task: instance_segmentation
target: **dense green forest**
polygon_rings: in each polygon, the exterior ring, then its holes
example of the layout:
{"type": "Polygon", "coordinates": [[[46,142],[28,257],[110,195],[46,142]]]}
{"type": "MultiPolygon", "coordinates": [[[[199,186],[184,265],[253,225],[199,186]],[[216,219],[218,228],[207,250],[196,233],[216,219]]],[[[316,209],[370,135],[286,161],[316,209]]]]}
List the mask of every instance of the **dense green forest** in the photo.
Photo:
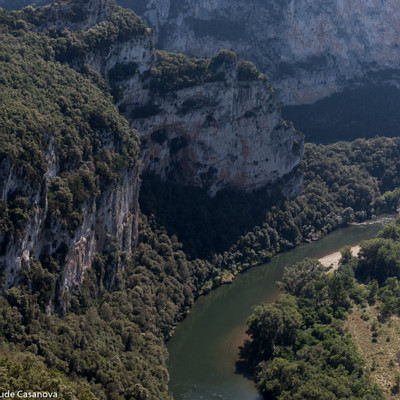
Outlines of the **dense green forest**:
{"type": "Polygon", "coordinates": [[[58,174],[50,184],[49,207],[53,214],[61,217],[65,226],[73,230],[82,223],[82,204],[100,193],[100,187],[115,185],[120,170],[137,167],[139,149],[137,132],[129,128],[127,121],[119,115],[110,95],[108,83],[98,74],[90,69],[81,74],[58,61],[60,40],[53,41],[48,35],[38,35],[28,30],[28,23],[18,17],[24,17],[23,12],[10,15],[0,10],[0,28],[2,39],[0,46],[0,79],[2,111],[0,115],[0,159],[12,165],[23,184],[15,188],[15,195],[8,200],[0,200],[0,223],[1,231],[20,238],[32,210],[30,191],[43,185],[42,178],[48,168],[47,150],[49,146],[57,148],[58,174]],[[110,139],[104,135],[105,130],[112,135],[112,148],[108,148],[103,144],[110,139]]]}
{"type": "MultiPolygon", "coordinates": [[[[316,260],[308,259],[286,268],[279,286],[285,293],[273,304],[257,306],[248,321],[248,332],[252,339],[247,349],[249,362],[256,374],[257,387],[269,399],[338,399],[342,398],[365,399],[384,399],[382,388],[370,381],[370,375],[376,367],[373,363],[367,370],[365,362],[345,328],[345,322],[349,315],[358,308],[362,311],[361,318],[368,320],[368,308],[373,305],[378,311],[378,319],[371,322],[372,343],[376,343],[379,335],[378,327],[388,321],[392,315],[400,315],[399,286],[400,270],[398,253],[400,246],[400,217],[396,222],[386,226],[374,239],[362,242],[358,258],[353,256],[349,248],[343,249],[339,269],[333,274],[327,274],[325,268],[316,260]]],[[[390,388],[392,395],[399,392],[399,381],[396,377],[390,388]]],[[[393,360],[388,365],[393,371],[400,368],[393,360]]],[[[391,338],[387,336],[386,342],[390,342],[391,338]]],[[[367,354],[365,346],[362,354],[367,354]]]]}
{"type": "MultiPolygon", "coordinates": [[[[162,182],[154,176],[143,176],[140,195],[141,215],[138,243],[130,258],[114,247],[96,255],[93,267],[86,272],[84,283],[64,296],[65,309],[57,315],[48,312],[47,307],[61,275],[62,256],[36,260],[21,270],[18,286],[4,291],[0,298],[0,390],[12,390],[22,384],[43,390],[56,391],[66,399],[125,399],[152,400],[169,399],[165,341],[170,337],[177,322],[185,316],[195,298],[228,281],[242,270],[269,260],[276,254],[294,247],[303,241],[316,240],[336,228],[396,208],[399,201],[400,139],[377,138],[327,146],[307,145],[304,160],[296,175],[297,179],[304,175],[303,194],[295,199],[283,199],[279,187],[268,187],[252,194],[225,190],[210,199],[204,190],[162,182]]],[[[62,220],[62,227],[71,235],[82,222],[83,205],[90,200],[95,200],[104,187],[115,186],[123,169],[138,170],[138,135],[119,114],[113,103],[116,94],[113,85],[121,75],[135,73],[134,64],[126,70],[113,70],[106,80],[86,65],[76,71],[62,63],[69,58],[81,59],[86,51],[146,30],[146,25],[131,12],[125,13],[118,9],[112,18],[99,27],[82,32],[61,31],[36,33],[35,29],[46,17],[27,10],[10,14],[0,9],[0,100],[0,163],[9,162],[15,170],[21,185],[9,199],[0,201],[0,228],[5,241],[21,238],[32,215],[32,206],[45,208],[47,204],[35,204],[28,193],[43,187],[43,176],[49,167],[46,152],[52,142],[57,151],[58,171],[50,181],[47,203],[51,218],[62,220]]],[[[213,69],[227,59],[238,60],[232,52],[223,52],[207,63],[159,52],[158,69],[152,70],[152,89],[165,92],[176,86],[193,84],[199,71],[214,80],[213,69]],[[179,72],[184,63],[187,81],[165,81],[179,72]]],[[[354,378],[347,389],[357,397],[379,392],[375,387],[361,387],[366,378],[355,364],[351,345],[343,337],[340,342],[353,358],[335,378],[339,379],[348,372],[354,378]]],[[[375,255],[388,261],[388,271],[377,277],[371,264],[355,272],[365,280],[374,279],[383,282],[393,267],[385,249],[393,250],[396,246],[388,244],[386,236],[378,239],[383,247],[375,255]]],[[[242,79],[260,79],[252,64],[240,61],[238,67],[242,79]]],[[[327,318],[337,321],[345,314],[348,303],[326,310],[327,318]]],[[[294,328],[304,320],[293,297],[283,301],[294,310],[294,328]]],[[[326,341],[342,333],[326,332],[326,341]]],[[[1,269],[0,280],[4,283],[4,273],[1,269]]],[[[310,325],[319,323],[317,315],[310,325]]],[[[303,338],[311,346],[312,338],[303,338]]]]}
{"type": "Polygon", "coordinates": [[[152,224],[144,219],[140,228],[141,240],[125,272],[118,275],[114,287],[106,289],[107,282],[105,276],[106,260],[99,254],[92,270],[88,274],[84,283],[71,295],[68,313],[62,317],[46,315],[37,295],[29,289],[29,281],[20,287],[7,290],[1,298],[0,327],[3,343],[3,353],[27,352],[36,355],[30,362],[44,361],[48,368],[62,372],[61,377],[66,374],[82,392],[87,386],[98,399],[120,399],[124,398],[147,399],[158,399],[169,398],[167,388],[168,374],[165,367],[167,355],[164,342],[175,322],[193,301],[193,284],[189,278],[196,270],[195,266],[187,261],[179,243],[167,236],[163,230],[152,229],[152,224]]]}
{"type": "Polygon", "coordinates": [[[237,68],[238,81],[248,81],[261,79],[268,80],[267,76],[259,72],[253,63],[246,61],[240,59],[237,54],[232,51],[226,50],[220,50],[217,55],[209,59],[205,59],[189,58],[182,54],[176,54],[158,50],[157,53],[157,65],[156,69],[152,71],[150,87],[162,95],[170,91],[174,91],[208,82],[219,81],[224,81],[226,78],[226,72],[218,72],[219,68],[224,65],[227,73],[232,67],[237,68]]]}

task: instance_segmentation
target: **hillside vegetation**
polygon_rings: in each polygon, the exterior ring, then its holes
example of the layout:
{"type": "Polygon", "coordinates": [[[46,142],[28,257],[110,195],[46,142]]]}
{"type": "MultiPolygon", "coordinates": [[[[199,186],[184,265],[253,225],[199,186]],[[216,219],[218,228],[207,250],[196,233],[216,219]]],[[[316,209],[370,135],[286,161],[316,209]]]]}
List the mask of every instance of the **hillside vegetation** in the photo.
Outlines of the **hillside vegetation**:
{"type": "MultiPolygon", "coordinates": [[[[399,198],[400,140],[379,138],[326,146],[308,145],[300,173],[304,172],[304,193],[295,199],[285,200],[277,187],[249,194],[224,191],[211,200],[203,190],[162,183],[155,177],[144,177],[140,197],[142,212],[138,243],[131,256],[114,246],[94,256],[93,266],[87,270],[83,284],[64,296],[65,309],[58,314],[52,314],[49,305],[64,273],[62,269],[63,254],[36,260],[22,268],[18,276],[19,285],[3,291],[0,298],[1,390],[12,390],[22,384],[57,391],[67,399],[125,399],[152,400],[169,399],[165,341],[172,334],[175,324],[184,317],[196,297],[229,280],[236,274],[302,242],[319,238],[336,228],[397,207],[399,198]]],[[[78,72],[61,63],[73,54],[79,58],[86,50],[146,27],[131,13],[125,18],[120,8],[115,17],[97,29],[80,32],[68,31],[35,33],[34,28],[44,17],[28,10],[10,14],[0,9],[0,100],[0,166],[8,165],[16,174],[17,188],[9,197],[0,201],[0,222],[3,253],[7,244],[22,239],[35,207],[49,210],[46,223],[61,219],[63,229],[71,236],[82,223],[83,205],[96,200],[104,188],[117,187],[119,174],[123,168],[138,173],[138,137],[118,113],[110,93],[110,83],[87,66],[78,72]],[[48,193],[42,204],[36,204],[30,195],[33,189],[41,193],[49,166],[47,150],[53,147],[57,162],[55,176],[50,179],[48,193]],[[127,21],[136,21],[133,27],[127,21]]],[[[204,60],[190,61],[186,81],[165,81],[179,69],[181,57],[159,52],[159,69],[155,71],[155,90],[168,91],[171,85],[188,85],[196,80],[197,69],[204,68],[204,60]]],[[[326,340],[338,336],[351,357],[346,370],[340,369],[335,379],[347,379],[352,394],[380,393],[377,388],[365,385],[365,377],[356,364],[359,359],[338,329],[327,332],[326,340]],[[348,371],[355,379],[344,377],[348,371]]],[[[258,79],[251,64],[235,61],[243,79],[258,79]]],[[[346,303],[333,311],[325,310],[329,318],[342,319],[347,307],[346,303]]],[[[293,299],[287,299],[289,306],[294,309],[295,328],[301,321],[293,299]]],[[[367,269],[359,275],[369,279],[374,269],[367,269]]],[[[208,63],[207,69],[220,61],[218,57],[208,63]]],[[[5,274],[1,267],[0,278],[4,285],[5,274]]],[[[234,57],[230,51],[219,57],[234,57]]]]}
{"type": "Polygon", "coordinates": [[[287,268],[279,285],[287,293],[273,304],[255,307],[253,315],[248,319],[248,331],[252,339],[248,349],[249,359],[256,373],[257,386],[267,399],[338,399],[343,398],[366,399],[397,398],[400,390],[400,361],[398,355],[398,342],[400,307],[399,299],[400,289],[400,269],[398,253],[400,246],[400,217],[393,223],[388,225],[373,239],[362,242],[358,258],[352,256],[349,246],[343,250],[339,268],[333,275],[324,273],[324,268],[317,260],[306,260],[287,268]]]}
{"type": "Polygon", "coordinates": [[[65,226],[73,230],[82,223],[81,204],[99,195],[101,187],[115,184],[119,171],[125,168],[137,169],[138,155],[138,137],[136,132],[128,127],[126,120],[121,117],[112,102],[107,82],[92,70],[82,75],[58,61],[54,44],[50,37],[33,33],[28,30],[25,21],[3,14],[3,23],[0,27],[2,38],[0,45],[0,95],[2,106],[0,113],[0,161],[4,167],[10,164],[12,169],[17,171],[18,178],[22,183],[17,184],[13,195],[0,203],[0,224],[2,232],[17,238],[21,236],[25,225],[30,216],[29,209],[35,206],[31,202],[31,191],[43,185],[43,177],[49,166],[48,148],[55,148],[57,153],[57,176],[50,182],[49,203],[50,212],[63,219],[65,226]],[[108,148],[104,144],[111,141],[114,147],[108,148]]]}

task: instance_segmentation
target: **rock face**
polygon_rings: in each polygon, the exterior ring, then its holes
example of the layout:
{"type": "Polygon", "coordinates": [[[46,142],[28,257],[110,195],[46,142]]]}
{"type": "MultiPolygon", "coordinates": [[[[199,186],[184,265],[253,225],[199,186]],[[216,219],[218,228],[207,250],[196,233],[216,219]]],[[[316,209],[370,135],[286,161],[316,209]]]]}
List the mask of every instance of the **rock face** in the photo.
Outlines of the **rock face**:
{"type": "MultiPolygon", "coordinates": [[[[131,125],[138,130],[142,142],[141,155],[144,173],[151,172],[180,183],[204,187],[213,195],[220,189],[228,187],[250,191],[279,181],[282,177],[291,173],[301,161],[304,141],[291,125],[283,122],[270,86],[262,79],[258,79],[259,72],[251,65],[254,76],[250,79],[244,79],[239,69],[245,64],[232,53],[234,61],[225,63],[217,68],[211,80],[199,75],[197,81],[184,88],[176,86],[160,94],[155,84],[157,73],[161,68],[156,62],[156,53],[153,47],[152,37],[148,29],[140,29],[133,34],[127,35],[104,46],[93,46],[80,58],[67,60],[78,71],[84,63],[88,63],[93,69],[110,78],[121,94],[119,103],[131,125]],[[144,116],[131,111],[151,107],[158,111],[146,112],[144,116]]],[[[191,61],[182,57],[182,72],[191,61]]],[[[166,75],[159,78],[167,81],[172,78],[166,75]]],[[[108,20],[112,23],[113,17],[109,15],[108,20]]],[[[113,9],[120,14],[122,9],[113,9]]],[[[87,26],[84,20],[81,27],[87,26]]],[[[186,79],[183,72],[181,79],[186,79]]]]}
{"type": "Polygon", "coordinates": [[[143,20],[131,11],[116,6],[115,0],[91,0],[87,2],[83,0],[68,0],[38,8],[39,13],[45,16],[44,21],[39,24],[36,29],[40,32],[45,32],[50,29],[53,35],[69,36],[69,31],[77,31],[78,45],[72,44],[68,50],[63,52],[59,61],[68,64],[77,71],[85,70],[87,65],[94,70],[110,80],[113,84],[118,83],[121,91],[120,96],[127,91],[135,91],[140,94],[143,85],[140,76],[149,71],[155,64],[155,55],[153,33],[143,20]],[[73,46],[80,47],[79,51],[73,46]]]}
{"type": "MultiPolygon", "coordinates": [[[[141,156],[144,172],[151,172],[176,182],[207,188],[212,196],[219,190],[227,187],[249,191],[276,183],[296,169],[302,158],[303,150],[303,137],[294,129],[293,125],[282,120],[272,88],[263,77],[242,81],[238,75],[238,61],[223,63],[216,72],[216,76],[223,74],[223,80],[206,82],[160,95],[150,91],[148,99],[141,99],[157,110],[154,115],[133,119],[132,124],[140,134],[142,144],[141,149],[141,156]]],[[[131,99],[128,94],[123,101],[129,112],[131,108],[130,101],[135,101],[136,95],[131,99]]]]}
{"type": "Polygon", "coordinates": [[[400,57],[398,40],[400,33],[400,4],[395,0],[332,0],[264,0],[150,0],[131,0],[125,2],[144,17],[155,32],[157,47],[170,51],[183,52],[190,56],[210,57],[222,48],[232,49],[246,59],[253,61],[261,71],[269,74],[280,101],[286,104],[299,104],[312,103],[344,88],[352,80],[362,78],[372,72],[398,68],[400,57]]]}
{"type": "Polygon", "coordinates": [[[31,218],[26,227],[24,236],[19,241],[8,240],[3,232],[0,236],[0,242],[2,249],[0,256],[0,264],[4,269],[6,281],[4,287],[8,288],[16,284],[19,278],[17,272],[32,261],[50,257],[63,259],[63,278],[59,289],[60,293],[82,283],[86,269],[91,267],[95,253],[99,252],[112,251],[114,247],[130,254],[137,237],[138,211],[138,197],[139,185],[137,172],[127,171],[122,175],[116,186],[104,191],[94,201],[83,206],[83,223],[72,233],[65,228],[59,219],[51,218],[48,212],[48,184],[57,169],[55,154],[50,148],[48,156],[49,164],[49,169],[44,178],[43,185],[36,188],[25,186],[21,189],[21,180],[6,160],[2,162],[2,173],[8,177],[6,185],[2,182],[2,193],[1,199],[7,200],[17,190],[21,193],[29,195],[30,201],[33,205],[31,218]]]}
{"type": "Polygon", "coordinates": [[[109,252],[116,248],[130,254],[137,239],[138,219],[139,207],[138,202],[139,190],[138,171],[130,168],[120,172],[117,182],[109,187],[103,189],[97,197],[90,202],[85,203],[82,207],[83,220],[80,226],[72,232],[66,228],[60,219],[50,215],[48,203],[49,182],[59,174],[58,158],[55,147],[50,139],[47,155],[48,167],[41,183],[30,184],[20,177],[18,171],[11,164],[7,158],[3,159],[1,163],[0,191],[1,199],[7,201],[17,193],[29,199],[30,209],[30,219],[25,227],[23,237],[18,239],[9,237],[4,231],[0,235],[0,265],[4,268],[5,278],[4,288],[8,288],[16,284],[19,278],[18,272],[34,260],[41,260],[51,257],[60,262],[63,267],[63,278],[58,289],[60,294],[76,285],[82,283],[86,269],[92,266],[95,253],[109,252]]]}
{"type": "MultiPolygon", "coordinates": [[[[321,0],[281,0],[247,0],[118,0],[119,4],[130,7],[144,18],[155,31],[156,47],[197,57],[212,57],[222,48],[233,49],[244,59],[252,60],[262,72],[268,73],[277,92],[278,99],[285,105],[312,103],[348,86],[350,81],[362,80],[374,72],[398,69],[400,58],[398,39],[400,32],[400,5],[394,0],[371,0],[365,1],[335,0],[331,1],[321,0]]],[[[93,24],[107,14],[107,7],[100,8],[92,0],[82,5],[90,17],[86,26],[93,24]]],[[[40,0],[33,2],[26,0],[0,0],[0,6],[15,8],[30,4],[39,5],[50,1],[40,0]]],[[[58,24],[62,27],[64,18],[57,7],[53,6],[54,15],[58,18],[58,24]]],[[[79,12],[74,15],[79,21],[79,12]]],[[[385,82],[394,80],[386,77],[385,82]]],[[[78,20],[72,24],[80,25],[78,20]]]]}

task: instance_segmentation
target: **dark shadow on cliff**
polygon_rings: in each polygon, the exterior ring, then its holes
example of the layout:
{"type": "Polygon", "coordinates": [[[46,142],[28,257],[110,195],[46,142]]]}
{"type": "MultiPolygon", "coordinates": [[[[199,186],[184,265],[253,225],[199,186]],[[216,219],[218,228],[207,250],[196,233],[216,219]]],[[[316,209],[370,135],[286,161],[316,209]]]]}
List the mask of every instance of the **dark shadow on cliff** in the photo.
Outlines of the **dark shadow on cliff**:
{"type": "MultiPolygon", "coordinates": [[[[340,93],[336,93],[313,104],[294,106],[287,106],[282,108],[282,118],[292,121],[297,128],[305,134],[306,142],[311,142],[319,144],[328,144],[343,140],[350,141],[360,138],[371,138],[377,136],[395,137],[399,135],[400,115],[398,111],[400,107],[400,90],[392,85],[386,84],[379,85],[364,82],[361,87],[349,88],[340,93]]],[[[384,79],[385,75],[379,78],[384,79]]]]}
{"type": "Polygon", "coordinates": [[[263,223],[266,211],[281,198],[278,191],[274,192],[266,188],[256,192],[248,193],[226,189],[218,192],[214,198],[209,197],[206,190],[199,188],[168,182],[162,182],[159,177],[152,175],[142,176],[142,182],[140,196],[140,204],[141,210],[146,216],[154,215],[157,222],[165,227],[170,235],[175,235],[183,245],[184,251],[192,257],[206,258],[215,253],[220,253],[230,248],[240,237],[248,232],[255,226],[263,223]]]}

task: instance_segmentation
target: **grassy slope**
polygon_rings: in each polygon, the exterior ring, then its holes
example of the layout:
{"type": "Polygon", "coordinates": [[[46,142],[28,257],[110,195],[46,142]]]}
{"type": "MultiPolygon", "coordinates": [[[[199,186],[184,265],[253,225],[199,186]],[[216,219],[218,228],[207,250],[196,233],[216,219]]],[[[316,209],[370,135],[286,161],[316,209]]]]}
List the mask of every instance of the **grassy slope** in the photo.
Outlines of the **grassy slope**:
{"type": "Polygon", "coordinates": [[[387,321],[383,323],[378,322],[378,318],[379,312],[375,306],[367,306],[365,309],[358,305],[348,317],[344,328],[350,333],[354,342],[356,343],[358,350],[366,362],[366,368],[371,371],[371,378],[379,383],[384,390],[385,396],[389,399],[400,399],[400,393],[394,390],[396,383],[396,377],[400,372],[400,318],[397,316],[393,316],[387,321]]]}

